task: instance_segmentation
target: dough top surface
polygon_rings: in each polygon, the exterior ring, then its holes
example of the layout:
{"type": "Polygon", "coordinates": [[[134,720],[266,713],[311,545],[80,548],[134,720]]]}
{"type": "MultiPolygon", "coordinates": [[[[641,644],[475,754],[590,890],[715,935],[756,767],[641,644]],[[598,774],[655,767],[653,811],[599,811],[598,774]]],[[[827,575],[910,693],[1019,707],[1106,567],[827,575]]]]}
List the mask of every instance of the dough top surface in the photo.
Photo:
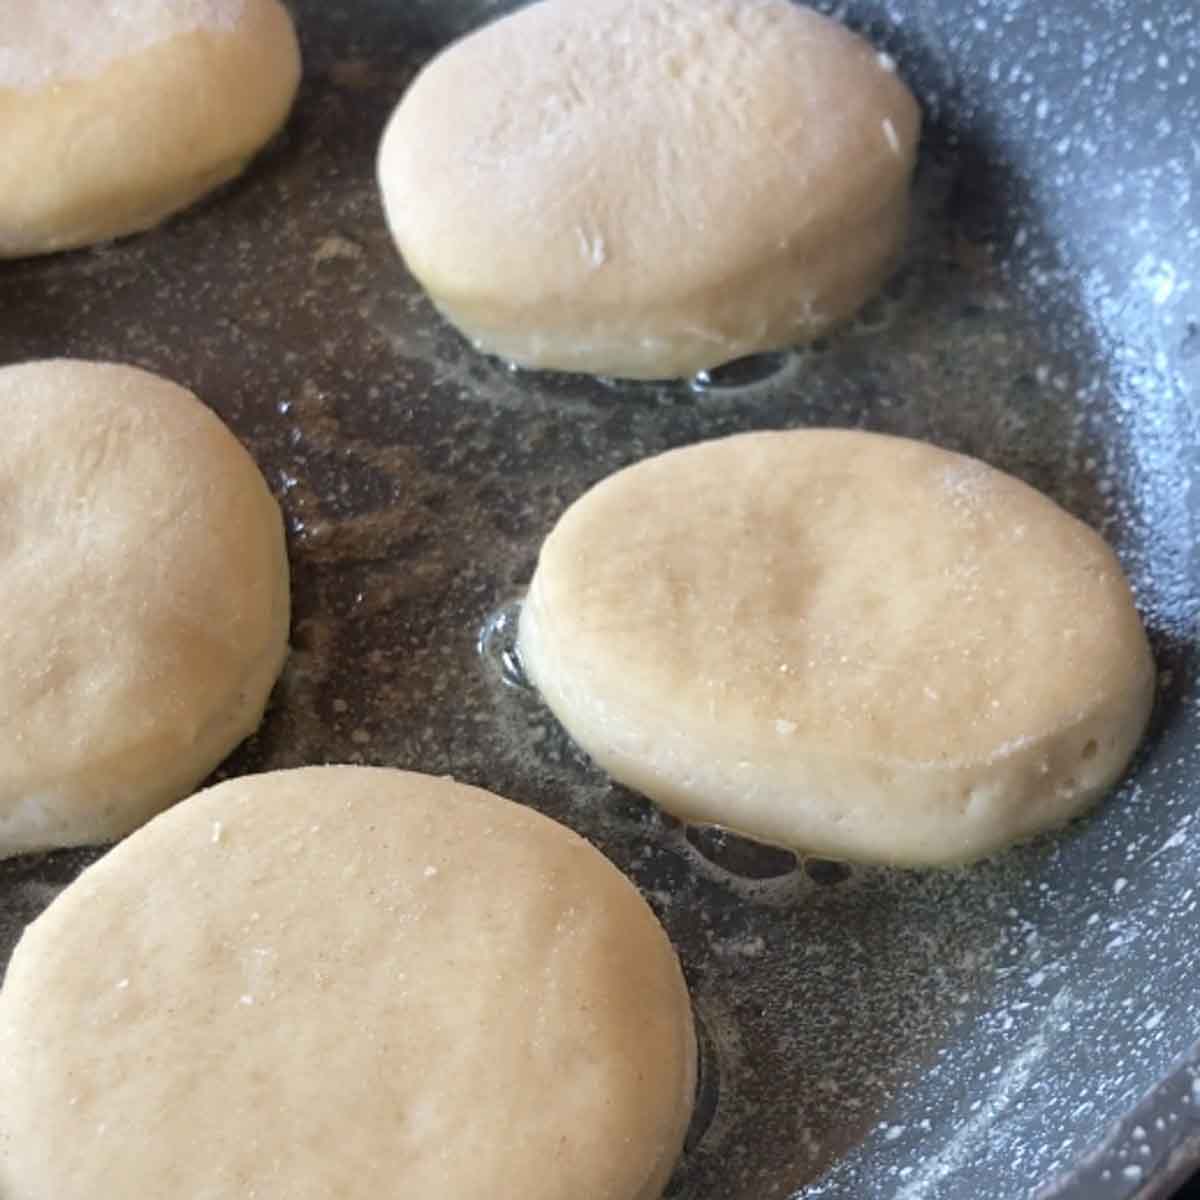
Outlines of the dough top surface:
{"type": "Polygon", "coordinates": [[[632,884],[582,838],[531,810],[453,781],[381,769],[333,767],[288,771],[226,782],[178,805],[133,835],[70,886],[24,935],[0,995],[0,1185],[7,1200],[82,1200],[100,1195],[159,1200],[325,1200],[332,1196],[656,1200],[679,1151],[694,1089],[694,1043],[686,988],[666,934],[632,884]]]}
{"type": "Polygon", "coordinates": [[[131,366],[56,359],[0,369],[0,664],[0,722],[7,734],[0,748],[0,842],[45,836],[44,846],[75,831],[65,845],[127,833],[142,796],[160,794],[165,781],[192,774],[166,803],[186,793],[253,727],[283,658],[288,628],[288,574],[280,511],[252,457],[216,415],[183,387],[131,366]]]}
{"type": "Polygon", "coordinates": [[[177,36],[198,32],[227,33],[238,27],[248,0],[16,0],[7,4],[0,36],[0,89],[35,91],[58,84],[95,77],[115,62],[177,36]]]}
{"type": "Polygon", "coordinates": [[[793,735],[811,749],[904,767],[953,769],[1000,759],[1085,718],[1130,687],[1140,690],[1152,669],[1141,624],[1118,561],[1099,536],[1031,487],[979,461],[907,439],[837,430],[744,434],[670,452],[629,467],[597,485],[566,512],[544,544],[529,598],[535,617],[537,668],[553,676],[555,692],[598,698],[595,709],[655,723],[677,714],[681,726],[725,744],[785,746],[793,735]]]}
{"type": "Polygon", "coordinates": [[[526,303],[574,294],[585,283],[593,303],[642,302],[663,292],[662,262],[669,262],[671,297],[730,281],[730,271],[757,271],[816,223],[842,219],[840,196],[855,208],[892,193],[894,177],[906,178],[919,125],[918,108],[903,84],[867,43],[833,20],[782,0],[550,0],[530,5],[469,35],[433,60],[405,94],[384,141],[380,171],[398,241],[415,274],[449,303],[514,292],[526,303]]]}

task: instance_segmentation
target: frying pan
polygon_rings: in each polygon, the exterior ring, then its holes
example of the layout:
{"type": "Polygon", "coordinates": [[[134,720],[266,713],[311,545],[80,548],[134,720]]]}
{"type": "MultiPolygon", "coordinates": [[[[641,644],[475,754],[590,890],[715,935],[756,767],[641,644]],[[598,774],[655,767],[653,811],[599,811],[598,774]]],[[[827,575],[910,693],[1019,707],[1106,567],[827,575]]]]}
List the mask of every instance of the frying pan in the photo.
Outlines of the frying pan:
{"type": "MultiPolygon", "coordinates": [[[[289,130],[240,183],[157,232],[102,249],[0,267],[0,362],[62,354],[129,360],[178,378],[210,402],[254,450],[287,513],[295,582],[294,650],[261,733],[223,769],[229,773],[340,759],[452,773],[538,807],[590,836],[643,887],[681,949],[702,1030],[704,1067],[696,1120],[671,1194],[681,1199],[1021,1197],[1103,1200],[1161,1197],[1200,1160],[1200,1018],[1193,998],[1200,957],[1200,690],[1196,673],[1200,339],[1200,18],[1195,5],[1146,0],[861,0],[835,12],[895,58],[928,112],[911,246],[897,277],[853,324],[807,350],[740,363],[691,384],[632,385],[515,371],[471,351],[433,312],[390,248],[374,190],[372,159],[385,117],[421,62],[439,45],[504,9],[485,0],[305,0],[297,4],[308,78],[289,130]],[[555,516],[593,481],[649,453],[739,429],[842,424],[913,435],[974,454],[1041,487],[1107,535],[1133,578],[1162,672],[1154,725],[1127,782],[1089,820],[967,870],[895,872],[807,860],[708,829],[687,829],[609,781],[576,752],[516,672],[511,650],[513,607],[555,516]]],[[[15,860],[0,867],[2,948],[97,851],[15,860]]]]}

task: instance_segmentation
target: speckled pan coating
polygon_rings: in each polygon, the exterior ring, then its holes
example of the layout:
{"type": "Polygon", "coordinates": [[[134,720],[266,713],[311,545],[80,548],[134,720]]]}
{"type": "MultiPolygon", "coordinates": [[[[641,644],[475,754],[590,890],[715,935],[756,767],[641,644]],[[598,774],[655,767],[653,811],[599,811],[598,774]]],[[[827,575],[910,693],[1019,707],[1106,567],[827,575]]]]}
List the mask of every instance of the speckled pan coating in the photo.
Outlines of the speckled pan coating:
{"type": "MultiPolygon", "coordinates": [[[[771,378],[730,370],[733,387],[636,386],[519,374],[473,353],[439,320],[403,272],[383,226],[372,177],[377,139],[393,103],[431,49],[501,8],[443,0],[311,0],[296,4],[309,75],[289,132],[241,183],[157,233],[94,252],[0,267],[0,362],[65,353],[126,359],[173,376],[211,401],[254,450],[286,509],[295,571],[294,653],[262,733],[228,771],[344,759],[447,772],[529,802],[597,840],[646,890],[682,951],[708,1048],[700,1114],[673,1194],[679,1200],[820,1197],[825,1200],[954,1200],[963,1196],[1100,1200],[1158,1197],[1200,1156],[1200,1019],[1194,999],[1200,956],[1200,683],[1197,678],[1200,517],[1200,203],[1193,132],[1200,127],[1200,18],[1194,5],[1083,0],[1049,6],[1033,0],[860,0],[845,15],[896,60],[932,117],[919,180],[920,217],[908,263],[885,297],[825,345],[775,362],[771,378]],[[564,506],[603,474],[666,447],[742,429],[843,423],[928,438],[981,457],[1038,485],[1110,536],[1136,583],[1163,672],[1158,717],[1130,781],[1091,821],[978,867],[948,874],[843,869],[680,828],[582,762],[533,695],[502,682],[503,625],[480,658],[477,631],[529,578],[539,542],[564,506]]],[[[0,868],[0,939],[6,947],[87,856],[19,860],[0,868]]]]}

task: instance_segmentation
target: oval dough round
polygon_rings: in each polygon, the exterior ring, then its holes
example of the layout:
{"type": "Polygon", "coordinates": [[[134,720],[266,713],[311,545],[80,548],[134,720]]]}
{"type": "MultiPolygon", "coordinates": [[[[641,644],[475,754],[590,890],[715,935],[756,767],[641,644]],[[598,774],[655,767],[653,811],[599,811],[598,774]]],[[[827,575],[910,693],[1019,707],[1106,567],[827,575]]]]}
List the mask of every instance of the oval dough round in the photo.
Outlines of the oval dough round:
{"type": "Polygon", "coordinates": [[[681,1146],[695,1087],[695,1045],[687,989],[668,938],[638,892],[600,853],[568,829],[524,807],[449,780],[382,769],[327,766],[241,778],[203,792],[156,819],[80,876],[23,935],[0,993],[0,1191],[7,1200],[245,1200],[326,1200],[330,1197],[561,1200],[658,1200],[681,1146]]]}
{"type": "Polygon", "coordinates": [[[753,352],[807,341],[856,309],[883,282],[904,238],[920,113],[890,61],[840,24],[786,0],[542,0],[452,45],[424,69],[398,106],[381,145],[379,174],[389,224],[409,268],[447,317],[481,348],[524,365],[630,377],[683,376],[753,352]]]}
{"type": "Polygon", "coordinates": [[[1097,534],[1029,486],[980,462],[908,439],[837,430],[745,434],[673,451],[632,466],[600,483],[569,508],[544,544],[519,624],[520,659],[550,706],[578,743],[617,778],[683,815],[834,858],[904,864],[937,864],[971,860],[1072,818],[1115,783],[1136,747],[1150,710],[1156,675],[1145,635],[1118,561],[1097,534]]]}
{"type": "Polygon", "coordinates": [[[285,121],[301,77],[299,49],[291,18],[276,0],[21,0],[5,5],[0,58],[0,257],[19,257],[72,248],[148,229],[237,175],[285,121]]]}
{"type": "Polygon", "coordinates": [[[0,855],[114,840],[187,793],[257,726],[285,655],[289,618],[288,567],[280,511],[250,455],[216,416],[184,388],[132,367],[56,359],[0,368],[0,506],[0,729],[0,855]]]}

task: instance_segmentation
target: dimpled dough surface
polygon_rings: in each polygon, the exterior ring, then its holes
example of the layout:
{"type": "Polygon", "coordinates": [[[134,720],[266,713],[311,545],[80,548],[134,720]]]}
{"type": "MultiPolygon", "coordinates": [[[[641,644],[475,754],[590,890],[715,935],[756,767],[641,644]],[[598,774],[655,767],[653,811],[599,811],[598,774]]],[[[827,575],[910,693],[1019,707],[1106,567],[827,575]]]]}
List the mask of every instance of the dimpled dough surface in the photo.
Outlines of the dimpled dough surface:
{"type": "Polygon", "coordinates": [[[682,376],[755,351],[805,341],[854,311],[883,281],[903,240],[920,113],[890,60],[836,22],[784,0],[543,0],[487,26],[450,47],[425,68],[402,100],[385,134],[378,169],[389,223],[408,266],[446,315],[482,348],[525,365],[631,377],[682,376]]]}
{"type": "Polygon", "coordinates": [[[0,855],[113,840],[187,793],[256,727],[285,655],[289,618],[288,567],[280,511],[250,455],[214,414],[183,388],[135,368],[58,359],[0,368],[0,729],[0,855]]]}
{"type": "Polygon", "coordinates": [[[291,19],[278,0],[8,0],[0,32],[0,258],[32,255],[79,246],[147,229],[239,173],[250,158],[282,125],[297,90],[300,72],[299,49],[291,19]]]}
{"type": "Polygon", "coordinates": [[[149,824],[79,877],[24,934],[0,994],[0,1191],[6,1200],[393,1200],[657,1200],[680,1149],[695,1086],[695,1047],[686,985],[665,933],[634,887],[604,857],[572,832],[533,811],[453,781],[387,770],[335,766],[236,779],[199,794],[149,824]]]}
{"type": "Polygon", "coordinates": [[[680,814],[836,858],[911,864],[967,861],[1070,819],[1115,783],[1140,739],[1150,708],[1156,678],[1148,644],[1119,563],[1100,537],[1032,488],[977,461],[910,440],[856,432],[812,430],[750,434],[695,445],[644,461],[601,482],[568,510],[545,542],[520,620],[521,662],[574,739],[615,776],[680,814]]]}

